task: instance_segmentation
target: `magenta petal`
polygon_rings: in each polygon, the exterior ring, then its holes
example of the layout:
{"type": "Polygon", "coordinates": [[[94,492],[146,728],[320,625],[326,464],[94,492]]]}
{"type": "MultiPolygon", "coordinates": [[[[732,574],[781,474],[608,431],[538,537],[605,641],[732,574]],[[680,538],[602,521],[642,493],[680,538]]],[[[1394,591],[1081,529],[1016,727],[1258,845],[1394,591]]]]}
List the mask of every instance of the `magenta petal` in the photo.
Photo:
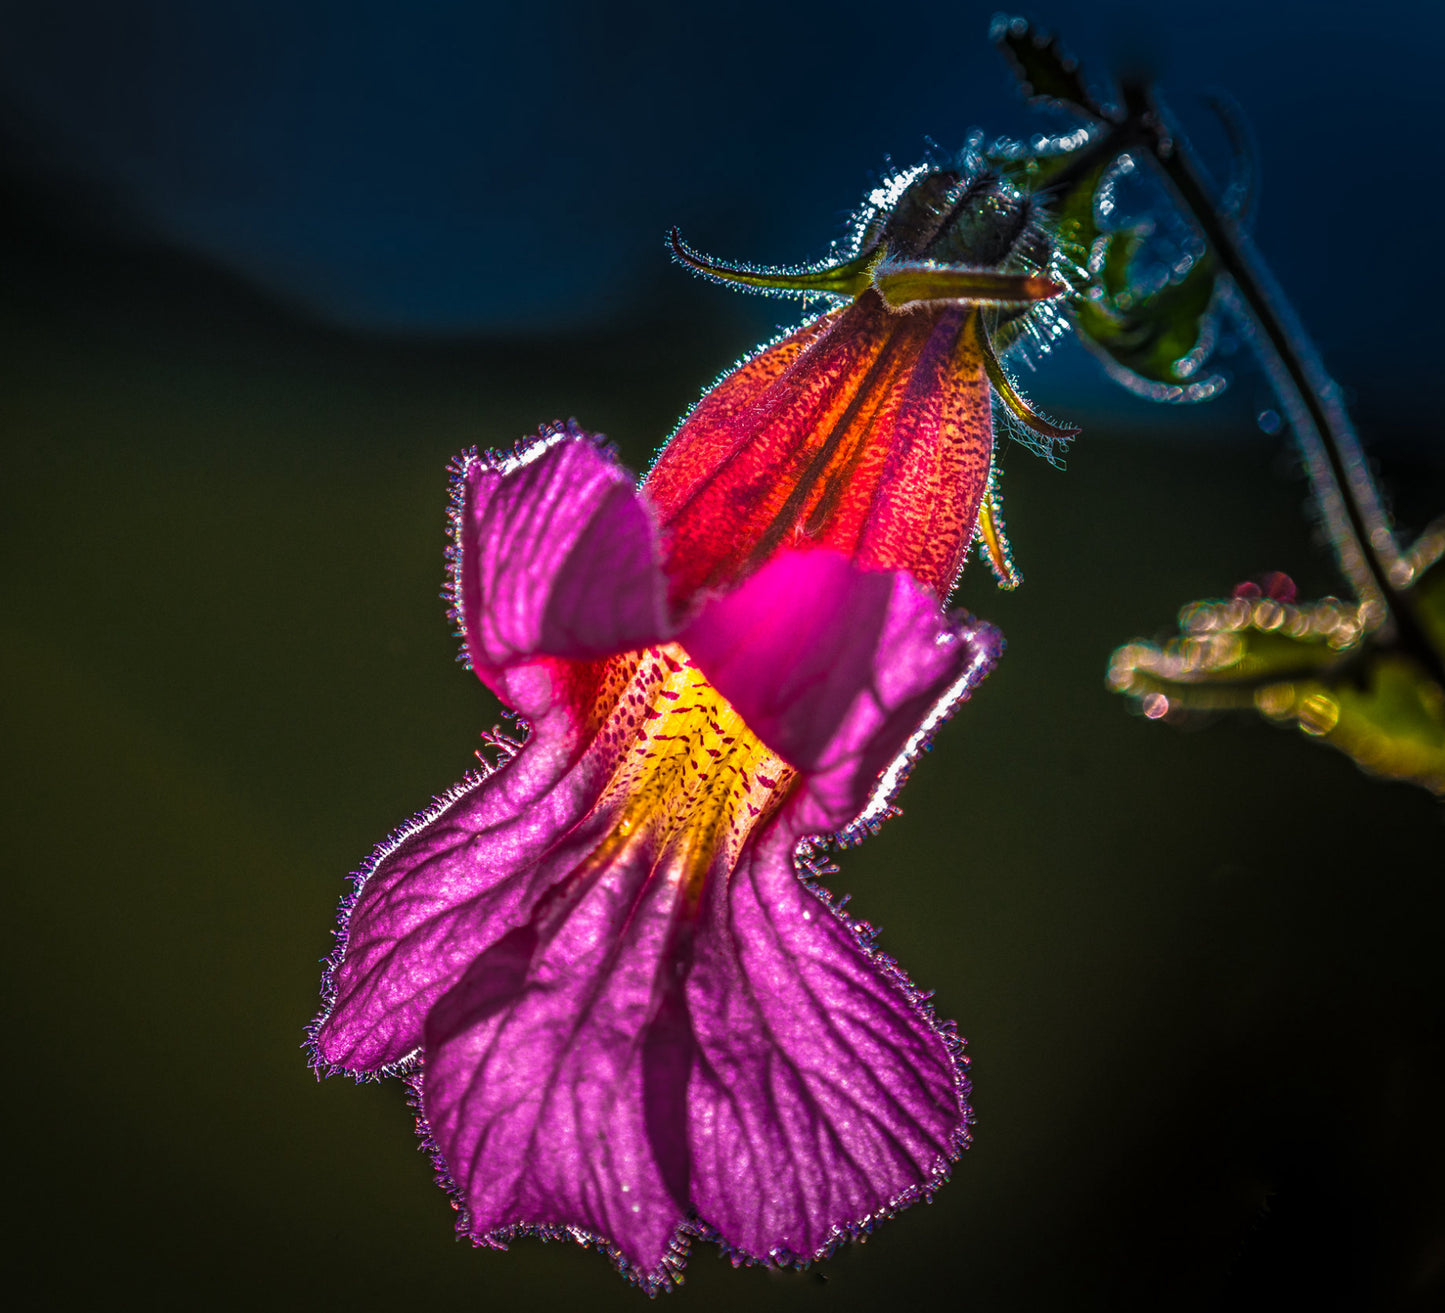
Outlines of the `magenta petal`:
{"type": "Polygon", "coordinates": [[[784,552],[731,593],[712,601],[679,639],[708,677],[767,745],[809,776],[807,824],[799,832],[835,829],[856,818],[886,770],[941,699],[956,700],[988,672],[1001,646],[996,631],[960,615],[944,616],[932,592],[907,573],[864,572],[833,550],[784,552]]]}
{"type": "Polygon", "coordinates": [[[676,879],[635,848],[612,863],[580,869],[544,902],[533,922],[490,950],[438,1004],[427,1023],[422,1105],[432,1139],[465,1213],[460,1227],[478,1240],[498,1242],[527,1229],[577,1231],[609,1241],[643,1284],[654,1285],[665,1274],[672,1239],[687,1210],[688,1178],[684,1109],[693,1053],[691,1033],[674,971],[676,879]]]}
{"type": "Polygon", "coordinates": [[[455,603],[470,659],[479,675],[505,696],[497,677],[514,664],[539,656],[590,658],[637,648],[664,637],[667,629],[656,525],[628,473],[587,435],[572,429],[550,432],[516,458],[468,459],[459,474],[455,603]]]}
{"type": "Polygon", "coordinates": [[[715,888],[705,911],[687,994],[699,1056],[689,1096],[693,1199],[699,1214],[729,1245],[754,1259],[809,1260],[936,1187],[968,1139],[967,1089],[959,1043],[891,963],[869,946],[863,932],[797,877],[791,857],[791,839],[780,827],[747,853],[729,882],[715,888]]]}
{"type": "Polygon", "coordinates": [[[434,1003],[484,951],[529,918],[538,899],[595,840],[594,829],[607,823],[603,817],[574,831],[595,799],[586,763],[563,776],[554,755],[544,749],[548,726],[541,726],[518,758],[485,779],[471,779],[381,847],[363,874],[353,905],[343,907],[342,931],[327,973],[328,1008],[313,1029],[312,1046],[317,1064],[359,1074],[387,1068],[411,1056],[422,1043],[425,1018],[434,1003]]]}
{"type": "Polygon", "coordinates": [[[710,602],[679,639],[715,686],[763,741],[801,771],[815,771],[858,695],[872,683],[876,637],[884,624],[899,575],[859,571],[843,554],[829,550],[783,552],[734,591],[710,602]]]}

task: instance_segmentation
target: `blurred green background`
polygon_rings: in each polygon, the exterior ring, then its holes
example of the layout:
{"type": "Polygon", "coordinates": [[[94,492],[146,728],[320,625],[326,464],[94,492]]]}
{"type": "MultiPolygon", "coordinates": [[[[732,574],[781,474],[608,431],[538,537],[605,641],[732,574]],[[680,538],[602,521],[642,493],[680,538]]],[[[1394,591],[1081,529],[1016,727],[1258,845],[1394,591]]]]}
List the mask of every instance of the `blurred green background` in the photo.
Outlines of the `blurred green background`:
{"type": "MultiPolygon", "coordinates": [[[[157,1307],[302,1308],[415,1306],[640,1308],[644,1300],[591,1252],[531,1241],[496,1255],[451,1242],[452,1213],[417,1145],[400,1085],[314,1081],[300,1050],[344,877],[383,835],[461,775],[499,708],[457,664],[441,601],[446,461],[464,445],[506,445],[544,420],[575,415],[640,467],[702,388],[784,314],[664,270],[633,300],[552,327],[408,333],[283,296],[227,261],[139,220],[107,191],[11,152],[0,238],[3,593],[8,939],[4,954],[14,1255],[21,1307],[90,1307],[140,1296],[157,1307]]],[[[844,858],[836,886],[970,1040],[977,1140],[939,1196],[808,1273],[737,1272],[700,1246],[670,1307],[1088,1309],[1433,1308],[1445,1287],[1445,910],[1439,805],[1417,789],[1368,781],[1345,758],[1267,725],[1228,720],[1193,734],[1139,720],[1102,685],[1107,654],[1124,639],[1167,631],[1180,604],[1282,568],[1312,597],[1340,587],[1302,509],[1304,491],[1285,440],[1257,430],[1263,385],[1241,356],[1227,397],[1198,410],[1156,409],[1098,387],[1082,354],[1069,347],[1035,376],[1038,403],[1085,426],[1065,471],[1005,449],[1005,515],[1026,586],[1004,595],[972,564],[958,599],[1006,631],[1006,658],[913,774],[898,822],[844,858]]],[[[1445,505],[1445,476],[1425,374],[1336,351],[1330,362],[1351,390],[1404,522],[1416,529],[1445,505]]],[[[723,249],[778,260],[817,252],[833,233],[829,211],[789,195],[813,219],[809,251],[723,249]]]]}

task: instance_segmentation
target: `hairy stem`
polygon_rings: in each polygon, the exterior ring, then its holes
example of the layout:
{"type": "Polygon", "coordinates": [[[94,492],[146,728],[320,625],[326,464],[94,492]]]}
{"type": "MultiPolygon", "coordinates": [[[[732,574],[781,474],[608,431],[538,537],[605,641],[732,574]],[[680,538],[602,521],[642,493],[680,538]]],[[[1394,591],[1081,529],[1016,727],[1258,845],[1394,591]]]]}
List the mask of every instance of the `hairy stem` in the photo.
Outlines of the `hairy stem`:
{"type": "Polygon", "coordinates": [[[1403,563],[1379,495],[1339,395],[1320,358],[1236,222],[1216,205],[1186,148],[1169,134],[1147,87],[1125,86],[1126,115],[1104,139],[1114,138],[1119,152],[1140,145],[1149,153],[1232,282],[1237,301],[1255,332],[1254,344],[1300,444],[1316,499],[1345,573],[1362,602],[1393,624],[1395,644],[1418,660],[1435,680],[1445,689],[1445,657],[1432,645],[1405,584],[1403,563]]]}

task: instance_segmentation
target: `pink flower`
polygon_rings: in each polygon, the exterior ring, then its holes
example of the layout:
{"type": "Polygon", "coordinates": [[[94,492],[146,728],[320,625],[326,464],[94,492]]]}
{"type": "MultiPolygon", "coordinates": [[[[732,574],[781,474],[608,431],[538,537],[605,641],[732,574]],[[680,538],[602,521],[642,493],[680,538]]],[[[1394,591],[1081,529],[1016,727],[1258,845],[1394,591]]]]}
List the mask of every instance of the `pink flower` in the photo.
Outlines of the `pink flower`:
{"type": "Polygon", "coordinates": [[[859,923],[817,887],[821,841],[858,838],[882,817],[919,747],[994,664],[1002,642],[991,626],[939,607],[976,535],[1002,556],[987,510],[992,471],[991,352],[979,302],[937,298],[897,314],[879,285],[742,364],[686,420],[640,491],[608,453],[575,427],[555,427],[510,457],[466,455],[456,467],[452,599],[472,669],[525,723],[526,741],[494,772],[471,776],[377,849],[346,904],[311,1045],[318,1067],[366,1075],[406,1072],[465,1235],[491,1246],[532,1230],[604,1245],[627,1275],[653,1290],[678,1276],[690,1235],[716,1238],[740,1261],[807,1262],[937,1187],[970,1136],[962,1044],[859,923]]]}

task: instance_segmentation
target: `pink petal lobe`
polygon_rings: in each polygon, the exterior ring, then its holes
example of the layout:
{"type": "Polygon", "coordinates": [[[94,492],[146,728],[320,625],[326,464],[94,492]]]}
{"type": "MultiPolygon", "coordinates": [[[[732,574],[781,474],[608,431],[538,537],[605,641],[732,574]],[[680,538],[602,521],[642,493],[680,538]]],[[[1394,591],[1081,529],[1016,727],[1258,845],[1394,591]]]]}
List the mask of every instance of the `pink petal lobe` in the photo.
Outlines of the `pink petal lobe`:
{"type": "Polygon", "coordinates": [[[767,746],[808,775],[808,825],[818,831],[836,829],[858,816],[879,778],[942,696],[962,680],[964,693],[990,669],[1000,647],[996,631],[960,615],[944,616],[933,593],[906,573],[865,572],[831,549],[781,553],[733,592],[711,602],[679,639],[716,687],[767,746]]]}
{"type": "Polygon", "coordinates": [[[470,458],[458,474],[457,553],[454,599],[469,658],[480,677],[516,708],[534,716],[545,708],[547,682],[506,677],[509,671],[538,657],[587,659],[642,647],[666,635],[667,627],[656,525],[626,470],[578,429],[552,431],[514,459],[470,458]]]}
{"type": "Polygon", "coordinates": [[[422,1043],[426,1014],[481,953],[528,920],[537,901],[595,841],[595,831],[608,822],[603,816],[581,825],[598,792],[593,763],[585,761],[568,772],[545,744],[550,727],[543,725],[515,760],[483,779],[472,777],[384,844],[362,872],[354,899],[344,905],[337,949],[327,967],[325,1012],[313,1028],[312,1047],[316,1064],[360,1074],[387,1069],[412,1056],[422,1043]]]}
{"type": "Polygon", "coordinates": [[[728,882],[720,882],[709,897],[686,990],[699,1053],[688,1099],[692,1153],[692,1196],[699,1215],[732,1248],[755,1259],[785,1262],[819,1258],[838,1242],[932,1191],[968,1140],[967,1082],[959,1043],[892,963],[871,948],[864,933],[796,876],[790,836],[780,827],[747,854],[728,882]]]}
{"type": "Polygon", "coordinates": [[[694,1045],[676,977],[676,875],[643,844],[607,862],[584,863],[543,903],[530,923],[490,949],[437,1005],[427,1023],[422,1105],[431,1136],[465,1214],[458,1229],[495,1244],[530,1229],[579,1231],[611,1243],[636,1279],[651,1287],[663,1279],[689,1195],[684,1106],[694,1045]]]}

